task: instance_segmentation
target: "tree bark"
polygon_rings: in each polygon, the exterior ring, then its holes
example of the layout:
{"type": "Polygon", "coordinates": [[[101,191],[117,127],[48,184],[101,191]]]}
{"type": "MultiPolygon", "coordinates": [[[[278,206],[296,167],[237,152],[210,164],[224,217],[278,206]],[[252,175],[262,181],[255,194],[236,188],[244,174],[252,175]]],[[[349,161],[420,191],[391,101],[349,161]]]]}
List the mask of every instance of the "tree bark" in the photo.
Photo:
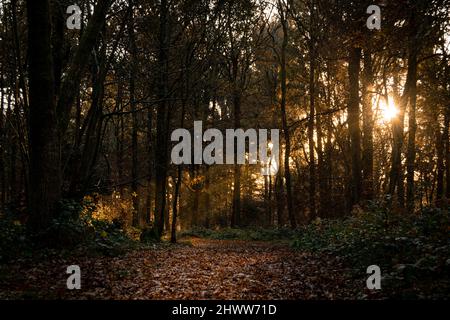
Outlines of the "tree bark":
{"type": "MultiPolygon", "coordinates": [[[[4,81],[3,77],[5,67],[3,61],[0,64],[0,73],[2,76],[0,76],[0,195],[0,208],[4,207],[6,200],[6,191],[7,187],[6,180],[5,156],[5,149],[4,134],[5,130],[4,119],[4,81]]],[[[3,56],[0,56],[0,60],[4,61],[3,56]]],[[[5,52],[4,48],[2,46],[2,52],[5,52]]]]}
{"type": "Polygon", "coordinates": [[[171,243],[176,243],[176,229],[178,214],[178,200],[180,191],[182,175],[182,168],[180,164],[177,168],[177,179],[175,184],[175,188],[173,202],[171,232],[171,243]]]}
{"type": "Polygon", "coordinates": [[[446,109],[444,119],[444,125],[443,136],[445,155],[445,171],[446,181],[445,196],[447,201],[449,201],[450,199],[450,141],[449,134],[450,112],[450,106],[446,106],[446,109]]]}
{"type": "MultiPolygon", "coordinates": [[[[172,212],[171,235],[171,242],[176,244],[176,229],[178,214],[178,200],[180,192],[182,178],[183,170],[182,166],[178,164],[177,171],[177,178],[175,183],[175,187],[173,201],[172,212]]],[[[187,82],[185,78],[185,83],[186,89],[185,87],[182,103],[181,117],[180,124],[180,128],[184,128],[185,109],[186,103],[186,98],[188,87],[187,82]]],[[[186,77],[187,78],[187,75],[183,75],[186,77]]]]}
{"type": "Polygon", "coordinates": [[[18,73],[18,78],[19,86],[22,91],[23,107],[26,114],[28,113],[28,98],[27,92],[28,92],[25,81],[25,77],[23,68],[22,57],[21,45],[19,37],[17,15],[17,0],[11,0],[12,20],[12,26],[14,37],[14,52],[16,57],[15,62],[18,73]]]}
{"type": "Polygon", "coordinates": [[[42,231],[49,226],[51,220],[55,213],[56,206],[61,197],[61,174],[60,151],[58,135],[54,88],[51,37],[51,25],[49,0],[27,0],[28,41],[29,59],[29,90],[30,110],[29,127],[30,161],[29,177],[31,194],[29,198],[30,212],[29,228],[33,231],[42,231]]]}
{"type": "Polygon", "coordinates": [[[317,168],[319,183],[319,196],[320,202],[318,216],[323,218],[327,214],[328,208],[328,200],[329,194],[327,190],[327,185],[326,168],[324,156],[323,143],[323,136],[322,119],[319,113],[316,117],[317,142],[317,156],[318,160],[317,164],[317,168]]]}
{"type": "Polygon", "coordinates": [[[436,206],[441,207],[443,203],[442,202],[444,194],[444,174],[445,170],[444,165],[444,153],[445,147],[444,136],[445,130],[441,133],[440,125],[438,125],[439,122],[436,118],[436,124],[437,124],[435,133],[436,141],[436,146],[437,160],[436,167],[437,165],[436,192],[436,206]]]}
{"type": "Polygon", "coordinates": [[[281,66],[281,101],[280,105],[281,107],[282,125],[285,143],[284,163],[285,171],[284,170],[285,176],[287,204],[288,215],[291,227],[295,229],[297,225],[294,212],[292,194],[291,177],[289,160],[290,156],[290,138],[286,112],[287,79],[286,64],[286,50],[288,43],[288,30],[287,21],[282,6],[281,1],[279,1],[279,8],[283,33],[283,38],[282,42],[280,68],[281,66]]]}
{"type": "Polygon", "coordinates": [[[166,201],[167,164],[168,158],[167,154],[168,142],[168,108],[167,104],[168,84],[168,8],[168,0],[161,0],[160,8],[159,35],[159,47],[158,60],[159,68],[158,101],[156,120],[157,124],[155,154],[155,224],[157,229],[158,235],[161,236],[164,228],[166,201]]]}
{"type": "Polygon", "coordinates": [[[348,70],[350,91],[348,106],[348,123],[350,139],[352,176],[351,185],[351,208],[354,205],[359,204],[361,195],[361,142],[361,135],[359,121],[360,116],[359,101],[360,103],[359,94],[359,78],[361,54],[361,49],[354,47],[350,49],[350,54],[348,70]]]}
{"type": "Polygon", "coordinates": [[[279,227],[283,227],[284,225],[284,210],[285,206],[284,197],[284,184],[282,180],[281,169],[281,167],[280,167],[275,180],[275,193],[277,209],[277,226],[279,227]]]}
{"type": "MultiPolygon", "coordinates": [[[[236,162],[237,151],[237,147],[235,144],[235,159],[236,163],[234,165],[234,174],[233,195],[232,212],[230,225],[232,228],[238,226],[240,222],[241,204],[241,170],[240,165],[236,162]]],[[[235,82],[234,95],[234,126],[236,129],[240,127],[241,99],[240,93],[238,88],[236,88],[236,84],[235,82]]]]}
{"type": "MultiPolygon", "coordinates": [[[[123,141],[124,136],[123,127],[123,117],[119,117],[115,126],[114,130],[115,142],[116,164],[117,172],[116,179],[115,183],[121,186],[119,188],[119,193],[122,198],[123,195],[122,189],[123,171],[123,161],[124,155],[123,157],[124,152],[123,141]]],[[[120,112],[122,106],[123,100],[123,83],[120,81],[118,81],[117,88],[117,93],[115,105],[115,111],[120,112]]]]}
{"type": "Polygon", "coordinates": [[[138,227],[142,224],[139,205],[138,184],[138,124],[136,108],[135,87],[135,78],[138,71],[136,66],[137,60],[137,50],[134,29],[134,8],[133,1],[130,0],[129,5],[129,11],[128,30],[130,41],[130,60],[131,66],[130,70],[129,95],[132,118],[131,150],[132,154],[132,181],[131,186],[133,206],[133,213],[132,222],[133,226],[138,227]]]}
{"type": "Polygon", "coordinates": [[[153,167],[154,163],[153,162],[154,158],[153,157],[152,147],[153,143],[153,132],[152,134],[153,126],[153,108],[149,108],[147,115],[147,152],[148,152],[147,171],[148,175],[147,180],[147,190],[146,209],[145,222],[148,226],[152,219],[152,187],[153,167]]]}
{"type": "Polygon", "coordinates": [[[309,153],[309,220],[312,220],[316,215],[316,203],[315,199],[316,187],[315,154],[314,129],[315,109],[315,65],[316,61],[315,45],[314,32],[312,31],[313,25],[313,9],[311,6],[310,13],[310,25],[311,33],[310,31],[309,50],[309,63],[310,67],[309,74],[309,106],[308,131],[309,153]]]}
{"type": "MultiPolygon", "coordinates": [[[[404,119],[406,104],[404,101],[408,86],[408,77],[403,94],[400,98],[397,91],[398,81],[398,77],[394,76],[394,87],[393,89],[394,93],[393,98],[395,103],[399,103],[398,108],[398,115],[394,118],[392,120],[393,142],[391,156],[391,168],[389,174],[388,194],[393,198],[397,189],[397,201],[400,208],[404,208],[403,181],[403,170],[401,160],[401,154],[403,145],[404,123],[404,119]]],[[[386,104],[388,104],[388,97],[386,92],[386,104]]]]}
{"type": "Polygon", "coordinates": [[[408,52],[409,50],[408,65],[408,73],[410,76],[410,81],[409,83],[410,87],[407,93],[407,97],[409,98],[408,133],[408,140],[406,160],[407,174],[407,184],[406,197],[407,211],[410,213],[414,212],[415,204],[414,178],[416,149],[415,148],[415,139],[417,127],[416,120],[417,80],[417,60],[418,50],[417,33],[416,10],[414,7],[410,21],[410,35],[408,41],[409,45],[408,52]]]}
{"type": "Polygon", "coordinates": [[[363,57],[364,65],[363,90],[363,143],[362,169],[363,173],[363,196],[364,200],[372,200],[374,192],[373,161],[374,154],[373,135],[373,118],[372,95],[374,81],[373,76],[372,56],[370,50],[368,49],[364,51],[364,59],[363,57]]]}

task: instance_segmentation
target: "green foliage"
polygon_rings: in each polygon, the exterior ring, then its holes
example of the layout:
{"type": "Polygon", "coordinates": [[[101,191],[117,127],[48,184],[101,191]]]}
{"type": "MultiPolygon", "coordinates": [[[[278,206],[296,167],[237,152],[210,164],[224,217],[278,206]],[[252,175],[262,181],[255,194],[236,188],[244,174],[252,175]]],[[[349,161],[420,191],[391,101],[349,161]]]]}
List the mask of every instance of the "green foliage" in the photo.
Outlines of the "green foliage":
{"type": "Polygon", "coordinates": [[[207,238],[221,240],[246,240],[263,241],[286,240],[290,240],[294,237],[295,233],[293,230],[284,228],[273,229],[255,228],[227,228],[216,230],[207,229],[203,228],[197,228],[192,230],[182,231],[179,236],[181,237],[194,237],[207,238]]]}
{"type": "Polygon", "coordinates": [[[75,201],[69,200],[62,200],[59,204],[56,215],[52,220],[48,228],[37,234],[30,235],[34,242],[42,246],[56,248],[67,248],[69,249],[74,247],[85,240],[88,232],[86,223],[83,219],[80,219],[80,213],[82,209],[81,205],[75,201]]]}
{"type": "Polygon", "coordinates": [[[117,255],[122,253],[127,248],[134,244],[125,230],[123,224],[116,220],[110,221],[97,219],[92,216],[95,209],[95,205],[91,203],[85,203],[81,204],[72,200],[63,200],[60,203],[55,217],[47,228],[38,234],[30,234],[26,232],[26,228],[18,220],[14,220],[11,215],[8,215],[0,217],[0,260],[8,260],[19,255],[30,255],[34,249],[56,250],[69,250],[80,249],[87,250],[91,253],[105,255],[117,255]]]}
{"type": "Polygon", "coordinates": [[[125,234],[124,230],[120,228],[117,224],[102,220],[91,219],[90,222],[94,232],[93,236],[88,243],[90,249],[91,249],[105,255],[117,255],[123,253],[126,248],[131,244],[132,244],[132,240],[125,234]]]}
{"type": "Polygon", "coordinates": [[[146,243],[150,243],[159,242],[160,240],[160,236],[159,238],[158,232],[155,226],[145,227],[144,229],[140,235],[140,241],[146,243]]]}
{"type": "Polygon", "coordinates": [[[185,230],[181,231],[178,235],[178,238],[199,237],[197,238],[210,238],[212,233],[214,233],[214,231],[210,229],[202,228],[194,228],[190,230],[185,230]]]}
{"type": "Polygon", "coordinates": [[[27,240],[25,232],[25,228],[19,220],[15,220],[11,214],[6,214],[1,216],[0,217],[0,262],[11,259],[16,256],[18,252],[23,252],[29,246],[29,242],[27,240]]]}
{"type": "MultiPolygon", "coordinates": [[[[428,283],[443,283],[446,289],[450,288],[448,281],[449,277],[450,240],[449,235],[449,210],[425,208],[419,215],[409,215],[390,212],[385,206],[372,203],[369,210],[343,220],[317,220],[301,229],[292,245],[296,248],[322,252],[342,257],[361,277],[365,273],[367,266],[375,264],[381,267],[384,275],[383,282],[390,289],[401,293],[401,297],[416,297],[424,293],[409,288],[417,288],[428,283]],[[430,277],[439,278],[439,281],[429,281],[430,277]]],[[[442,287],[434,290],[433,295],[440,296],[442,287]]]]}
{"type": "Polygon", "coordinates": [[[84,227],[85,233],[84,231],[85,236],[84,243],[90,250],[105,255],[117,255],[123,253],[126,248],[134,242],[129,237],[124,229],[124,223],[116,219],[112,221],[97,219],[92,216],[96,209],[95,205],[91,203],[84,203],[82,213],[76,216],[79,218],[75,221],[79,221],[84,227]]]}

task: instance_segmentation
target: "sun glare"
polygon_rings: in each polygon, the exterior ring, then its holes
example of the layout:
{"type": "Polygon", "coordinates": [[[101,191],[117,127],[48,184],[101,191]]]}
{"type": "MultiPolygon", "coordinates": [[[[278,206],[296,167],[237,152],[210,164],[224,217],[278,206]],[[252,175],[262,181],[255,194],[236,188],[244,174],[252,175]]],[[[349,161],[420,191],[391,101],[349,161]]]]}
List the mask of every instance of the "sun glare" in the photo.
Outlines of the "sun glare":
{"type": "Polygon", "coordinates": [[[387,122],[391,120],[396,117],[399,111],[394,102],[392,98],[388,99],[388,103],[387,104],[385,100],[380,100],[380,106],[381,116],[383,121],[387,122]]]}

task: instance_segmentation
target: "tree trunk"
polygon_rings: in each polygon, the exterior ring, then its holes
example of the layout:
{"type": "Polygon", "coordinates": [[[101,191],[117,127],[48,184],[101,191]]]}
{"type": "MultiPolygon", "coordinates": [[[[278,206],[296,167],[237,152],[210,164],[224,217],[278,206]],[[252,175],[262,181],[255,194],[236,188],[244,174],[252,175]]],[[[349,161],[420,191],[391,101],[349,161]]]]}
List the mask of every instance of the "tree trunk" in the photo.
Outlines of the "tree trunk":
{"type": "Polygon", "coordinates": [[[30,161],[29,177],[31,194],[29,197],[30,213],[29,227],[34,231],[41,231],[48,227],[52,218],[55,214],[56,206],[61,197],[61,175],[60,148],[58,138],[53,72],[51,40],[51,26],[49,0],[27,0],[28,41],[29,59],[29,88],[30,110],[29,127],[30,161]]]}
{"type": "MultiPolygon", "coordinates": [[[[7,190],[5,167],[5,152],[6,147],[4,139],[5,126],[4,123],[4,81],[3,77],[5,66],[4,68],[4,63],[1,63],[0,75],[0,194],[1,192],[0,201],[0,211],[4,207],[6,200],[6,188],[7,190]]],[[[3,48],[2,47],[2,52],[5,52],[3,48]]]]}
{"type": "MultiPolygon", "coordinates": [[[[236,162],[234,165],[234,173],[233,196],[232,212],[231,219],[231,223],[230,225],[232,228],[238,226],[240,222],[241,202],[241,195],[240,197],[241,189],[241,170],[240,166],[237,162],[237,146],[235,143],[234,154],[234,159],[236,162]]],[[[236,129],[240,127],[241,99],[240,93],[238,88],[236,88],[237,84],[235,82],[234,95],[234,126],[236,129]]]]}
{"type": "MultiPolygon", "coordinates": [[[[312,30],[309,34],[311,34],[309,42],[309,63],[310,67],[309,74],[309,104],[310,106],[308,122],[308,131],[309,153],[309,220],[312,220],[316,215],[316,205],[315,201],[316,185],[315,160],[315,153],[314,130],[315,108],[315,62],[316,64],[315,42],[312,30]]],[[[311,7],[310,12],[310,28],[312,29],[313,25],[313,10],[311,7]]]]}
{"type": "MultiPolygon", "coordinates": [[[[124,152],[123,141],[124,134],[123,125],[123,117],[119,117],[116,124],[114,132],[115,138],[115,142],[116,162],[117,172],[116,179],[115,183],[119,185],[119,191],[121,198],[123,195],[123,189],[122,185],[123,175],[123,161],[124,155],[123,157],[124,152]]],[[[121,110],[123,99],[123,85],[121,81],[118,81],[117,88],[117,93],[115,105],[115,111],[118,112],[121,110]]]]}
{"type": "Polygon", "coordinates": [[[359,204],[361,195],[361,142],[360,144],[361,136],[359,121],[360,114],[359,103],[359,75],[360,69],[361,49],[354,47],[350,49],[350,56],[348,69],[350,90],[348,106],[348,123],[350,139],[352,176],[351,183],[351,208],[354,205],[359,204]]]}
{"type": "Polygon", "coordinates": [[[397,185],[398,200],[400,208],[404,208],[404,201],[403,172],[401,162],[401,151],[403,143],[404,119],[405,111],[409,100],[409,128],[406,165],[407,165],[407,206],[408,212],[414,211],[414,178],[415,156],[415,143],[416,121],[415,111],[416,105],[417,60],[419,50],[417,40],[417,34],[416,9],[412,8],[413,11],[409,19],[408,24],[410,32],[408,39],[408,68],[404,90],[400,99],[399,112],[398,119],[394,119],[393,125],[394,143],[392,153],[392,164],[390,176],[389,192],[392,196],[397,185]]]}
{"type": "Polygon", "coordinates": [[[327,214],[328,210],[328,199],[329,195],[327,191],[327,182],[326,171],[323,146],[323,138],[322,119],[320,115],[317,115],[316,118],[317,140],[317,148],[318,164],[317,168],[319,181],[319,196],[320,202],[318,216],[323,218],[327,214]]]}
{"type": "Polygon", "coordinates": [[[281,169],[280,167],[279,170],[276,176],[275,183],[275,193],[277,209],[277,226],[279,227],[283,227],[284,225],[284,209],[285,205],[284,200],[284,185],[282,180],[281,169]]]}
{"type": "Polygon", "coordinates": [[[205,175],[204,197],[204,210],[205,214],[204,225],[205,228],[210,228],[211,226],[211,204],[212,206],[210,192],[211,179],[210,178],[211,174],[209,170],[210,167],[206,167],[205,170],[206,170],[205,175]]]}
{"type": "Polygon", "coordinates": [[[164,218],[166,206],[166,191],[167,169],[168,128],[169,120],[168,122],[169,115],[167,103],[168,85],[168,9],[168,4],[167,0],[161,0],[160,9],[159,52],[158,56],[159,74],[158,102],[156,119],[157,125],[156,135],[155,158],[155,218],[156,230],[161,237],[164,227],[164,218]]]}
{"type": "Polygon", "coordinates": [[[327,120],[327,129],[326,152],[326,176],[327,180],[326,189],[326,198],[327,206],[328,210],[325,216],[328,217],[332,217],[332,214],[330,208],[334,205],[333,200],[334,202],[333,191],[333,172],[334,168],[333,163],[333,144],[332,140],[333,134],[333,123],[332,116],[329,116],[327,120]]]}
{"type": "MultiPolygon", "coordinates": [[[[172,218],[171,231],[171,241],[172,243],[176,243],[176,228],[178,213],[178,201],[180,190],[183,171],[181,165],[178,165],[177,170],[177,178],[175,184],[175,188],[173,200],[172,218]]],[[[186,101],[186,97],[183,97],[182,106],[180,125],[180,128],[184,128],[185,109],[186,101]]],[[[186,89],[184,93],[185,94],[187,94],[186,89]]],[[[185,84],[188,83],[186,79],[185,84]]]]}
{"type": "Polygon", "coordinates": [[[176,227],[177,223],[178,207],[178,200],[180,191],[182,175],[182,167],[180,164],[177,168],[177,178],[176,182],[175,187],[173,202],[172,220],[171,231],[171,243],[176,243],[176,227]]]}
{"type": "Polygon", "coordinates": [[[63,68],[63,59],[64,41],[65,21],[64,17],[65,13],[65,9],[62,4],[58,1],[50,1],[51,16],[52,26],[52,46],[53,50],[52,54],[53,58],[53,66],[54,80],[55,96],[58,97],[59,96],[62,72],[63,68]]]}
{"type": "Polygon", "coordinates": [[[407,98],[409,98],[408,131],[408,140],[406,160],[407,174],[407,185],[406,196],[407,210],[410,214],[414,212],[415,203],[414,179],[416,150],[415,147],[415,139],[417,127],[416,120],[416,104],[417,96],[416,98],[417,86],[417,66],[418,44],[417,39],[416,10],[414,7],[410,21],[410,32],[409,41],[408,74],[410,74],[410,81],[409,83],[410,87],[407,93],[407,98]]]}
{"type": "Polygon", "coordinates": [[[17,15],[17,0],[11,0],[12,16],[12,26],[14,37],[14,42],[15,64],[15,68],[17,68],[18,74],[18,78],[19,86],[22,91],[23,107],[26,114],[28,113],[28,98],[27,92],[28,92],[25,81],[25,77],[23,67],[22,54],[21,49],[21,45],[19,37],[17,15]]]}
{"type": "Polygon", "coordinates": [[[132,117],[131,151],[132,155],[132,181],[131,186],[133,206],[133,214],[132,223],[134,227],[139,227],[142,221],[141,220],[139,204],[138,185],[138,124],[136,108],[135,87],[135,78],[138,71],[136,66],[137,58],[137,52],[134,28],[134,8],[133,1],[130,0],[129,5],[129,11],[128,30],[130,41],[130,61],[131,65],[129,79],[130,79],[129,88],[129,95],[132,117]]]}
{"type": "MultiPolygon", "coordinates": [[[[391,156],[391,168],[389,174],[389,179],[388,194],[393,198],[397,189],[397,201],[400,208],[404,207],[403,183],[403,170],[401,160],[401,154],[403,145],[404,123],[404,119],[406,104],[403,100],[405,96],[407,88],[407,82],[405,85],[404,94],[400,98],[397,90],[398,82],[398,77],[394,76],[393,92],[394,92],[393,98],[395,103],[399,103],[399,109],[398,116],[392,119],[393,141],[391,156]]],[[[386,104],[388,104],[388,97],[386,92],[386,104]]]]}
{"type": "Polygon", "coordinates": [[[152,132],[153,126],[153,108],[149,108],[147,115],[147,149],[148,153],[147,170],[148,175],[147,180],[147,190],[146,209],[145,222],[147,225],[151,223],[152,217],[152,187],[153,165],[152,149],[153,141],[153,136],[152,132]]]}
{"type": "Polygon", "coordinates": [[[445,172],[446,180],[445,197],[448,202],[450,199],[450,141],[449,134],[450,112],[450,106],[447,106],[446,108],[444,120],[444,125],[443,136],[445,155],[445,172]]]}
{"type": "Polygon", "coordinates": [[[364,60],[363,95],[363,102],[362,106],[363,110],[363,153],[362,160],[363,182],[363,196],[364,200],[372,200],[374,191],[373,162],[374,147],[373,142],[373,118],[372,95],[374,81],[373,76],[372,56],[370,50],[364,50],[364,60]]]}
{"type": "Polygon", "coordinates": [[[436,118],[436,130],[435,135],[436,139],[436,143],[437,163],[436,162],[437,170],[437,178],[436,184],[437,182],[436,191],[436,206],[441,207],[443,203],[442,202],[444,194],[444,151],[445,147],[444,142],[444,135],[445,134],[441,133],[440,127],[438,124],[439,122],[436,118]]]}
{"type": "Polygon", "coordinates": [[[284,161],[286,186],[287,206],[289,220],[292,228],[296,228],[296,221],[294,212],[292,194],[291,177],[289,160],[290,156],[290,138],[288,125],[287,121],[286,110],[286,98],[287,90],[286,86],[287,82],[286,67],[286,50],[288,42],[288,33],[287,22],[280,1],[279,5],[280,9],[281,22],[283,31],[283,38],[281,52],[281,62],[280,60],[281,68],[281,104],[282,126],[284,135],[285,145],[284,161]]]}

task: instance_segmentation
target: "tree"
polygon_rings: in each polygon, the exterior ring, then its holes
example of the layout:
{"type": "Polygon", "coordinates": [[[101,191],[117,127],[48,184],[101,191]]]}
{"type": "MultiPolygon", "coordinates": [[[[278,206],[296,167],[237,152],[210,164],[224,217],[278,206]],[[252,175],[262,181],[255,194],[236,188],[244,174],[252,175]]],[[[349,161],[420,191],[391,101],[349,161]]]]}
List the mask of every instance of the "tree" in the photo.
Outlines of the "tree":
{"type": "Polygon", "coordinates": [[[162,0],[160,4],[159,22],[158,55],[158,100],[156,120],[157,124],[156,135],[155,158],[155,182],[156,186],[155,191],[155,221],[157,233],[161,237],[164,227],[164,219],[166,207],[166,194],[168,151],[168,147],[169,113],[167,100],[168,98],[168,61],[169,50],[168,46],[169,42],[168,26],[169,22],[169,5],[167,0],[162,0]]]}
{"type": "Polygon", "coordinates": [[[363,177],[363,196],[365,200],[372,200],[374,195],[374,189],[373,191],[374,184],[373,161],[374,156],[373,133],[373,109],[372,105],[374,85],[373,72],[372,54],[370,49],[366,49],[364,52],[363,62],[364,60],[363,87],[362,115],[363,117],[363,139],[362,143],[363,147],[362,165],[363,177]]]}
{"type": "Polygon", "coordinates": [[[351,184],[352,196],[351,203],[352,205],[359,204],[361,195],[362,180],[361,179],[361,143],[360,145],[361,135],[359,122],[360,115],[359,100],[359,78],[361,54],[361,49],[357,47],[351,47],[349,54],[349,64],[348,68],[349,82],[349,86],[348,115],[348,123],[350,139],[351,158],[352,168],[352,180],[351,184]]]}
{"type": "Polygon", "coordinates": [[[31,212],[30,219],[30,228],[35,231],[44,230],[49,224],[56,211],[58,202],[61,197],[61,163],[55,99],[53,65],[51,41],[51,29],[50,6],[48,0],[27,0],[27,7],[29,66],[28,65],[29,83],[30,117],[29,121],[30,161],[29,177],[31,193],[29,199],[29,204],[31,212]]]}
{"type": "Polygon", "coordinates": [[[56,205],[61,198],[62,190],[62,170],[61,161],[60,138],[67,127],[73,100],[76,95],[76,89],[88,57],[95,43],[98,30],[103,22],[111,1],[99,1],[93,16],[81,40],[80,45],[70,66],[68,73],[61,84],[61,88],[57,105],[56,98],[55,84],[59,83],[59,78],[56,82],[54,76],[60,74],[60,67],[55,65],[53,61],[52,40],[52,26],[49,0],[40,1],[27,1],[28,22],[29,84],[30,116],[29,120],[30,166],[29,172],[30,190],[34,191],[30,193],[29,200],[31,213],[30,220],[30,228],[35,231],[41,231],[47,227],[56,211],[56,205]]]}
{"type": "Polygon", "coordinates": [[[285,141],[284,164],[284,170],[286,182],[287,203],[288,215],[292,229],[297,227],[294,211],[291,181],[290,165],[289,161],[290,157],[290,138],[286,112],[286,87],[287,83],[286,66],[286,50],[288,43],[288,22],[286,18],[285,4],[280,0],[278,2],[278,11],[280,15],[280,22],[282,26],[283,34],[282,44],[280,57],[281,59],[280,63],[281,83],[281,100],[280,104],[281,110],[283,132],[285,141]]]}
{"type": "Polygon", "coordinates": [[[142,221],[140,214],[138,191],[138,121],[136,107],[136,92],[135,78],[138,71],[136,64],[137,64],[137,50],[135,37],[134,14],[134,4],[132,0],[130,0],[129,7],[129,13],[128,28],[130,40],[130,57],[131,61],[130,74],[130,81],[129,86],[130,94],[129,94],[132,117],[132,181],[131,185],[133,201],[133,226],[139,226],[142,221]]]}

